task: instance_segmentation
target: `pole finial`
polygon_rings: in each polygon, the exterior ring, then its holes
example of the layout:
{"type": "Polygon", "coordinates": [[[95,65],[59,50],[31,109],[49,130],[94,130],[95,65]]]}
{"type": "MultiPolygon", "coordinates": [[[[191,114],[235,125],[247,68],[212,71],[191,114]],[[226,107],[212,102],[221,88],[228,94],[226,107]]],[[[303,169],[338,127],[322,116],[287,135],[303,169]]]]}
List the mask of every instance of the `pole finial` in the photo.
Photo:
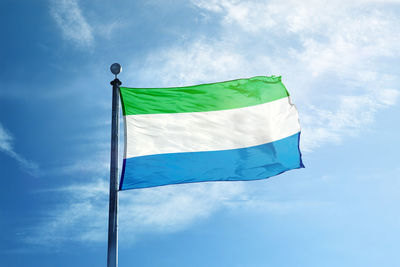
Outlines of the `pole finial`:
{"type": "Polygon", "coordinates": [[[119,63],[115,63],[111,65],[110,68],[111,72],[115,75],[115,78],[117,78],[117,76],[122,70],[122,68],[120,64],[119,63]]]}

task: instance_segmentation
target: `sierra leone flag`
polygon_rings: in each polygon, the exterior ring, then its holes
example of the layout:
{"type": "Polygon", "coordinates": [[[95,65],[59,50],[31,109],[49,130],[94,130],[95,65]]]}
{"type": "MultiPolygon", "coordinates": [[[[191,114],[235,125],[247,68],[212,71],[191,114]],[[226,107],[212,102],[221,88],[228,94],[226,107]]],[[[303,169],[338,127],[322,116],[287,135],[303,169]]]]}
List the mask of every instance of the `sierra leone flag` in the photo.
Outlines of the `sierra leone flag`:
{"type": "Polygon", "coordinates": [[[120,185],[120,190],[184,183],[212,181],[231,181],[264,179],[292,169],[303,167],[299,146],[300,128],[297,109],[290,101],[289,94],[281,81],[280,77],[259,76],[247,79],[241,79],[224,82],[183,87],[159,88],[120,88],[125,126],[125,154],[120,185]]]}

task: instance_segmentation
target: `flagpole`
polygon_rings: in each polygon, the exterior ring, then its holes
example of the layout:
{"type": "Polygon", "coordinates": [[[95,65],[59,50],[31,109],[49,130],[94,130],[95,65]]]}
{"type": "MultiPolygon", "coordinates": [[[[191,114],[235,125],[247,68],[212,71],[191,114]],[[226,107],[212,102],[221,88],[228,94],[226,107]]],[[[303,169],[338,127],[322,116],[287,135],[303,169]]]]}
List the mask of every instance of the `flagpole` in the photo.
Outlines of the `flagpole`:
{"type": "Polygon", "coordinates": [[[111,141],[111,151],[110,174],[110,185],[109,208],[109,218],[108,241],[107,267],[117,267],[118,263],[118,222],[117,218],[118,202],[118,150],[119,128],[119,86],[122,84],[116,76],[121,72],[121,66],[117,63],[113,63],[110,68],[111,72],[115,75],[115,79],[109,83],[112,85],[113,94],[112,97],[112,118],[111,141]]]}

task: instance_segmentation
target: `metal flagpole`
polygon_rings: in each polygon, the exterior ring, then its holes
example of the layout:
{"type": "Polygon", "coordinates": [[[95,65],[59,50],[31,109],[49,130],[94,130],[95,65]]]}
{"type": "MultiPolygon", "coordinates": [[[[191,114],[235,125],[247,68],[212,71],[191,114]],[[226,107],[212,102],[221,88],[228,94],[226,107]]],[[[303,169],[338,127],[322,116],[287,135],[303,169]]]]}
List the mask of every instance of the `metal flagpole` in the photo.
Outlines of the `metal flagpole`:
{"type": "Polygon", "coordinates": [[[115,79],[109,83],[113,86],[112,107],[112,118],[111,141],[111,152],[110,175],[110,186],[109,209],[109,219],[108,242],[107,267],[117,267],[118,263],[118,227],[117,223],[118,197],[118,150],[119,128],[119,86],[122,84],[116,76],[121,72],[121,66],[117,63],[113,63],[110,68],[111,72],[115,75],[115,79]]]}

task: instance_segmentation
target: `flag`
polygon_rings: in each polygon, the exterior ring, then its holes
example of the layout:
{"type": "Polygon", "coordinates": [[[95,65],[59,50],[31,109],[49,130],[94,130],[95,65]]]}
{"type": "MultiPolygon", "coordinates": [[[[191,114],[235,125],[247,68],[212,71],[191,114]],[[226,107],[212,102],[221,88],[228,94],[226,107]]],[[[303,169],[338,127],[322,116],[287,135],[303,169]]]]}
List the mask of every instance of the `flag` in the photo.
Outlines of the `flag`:
{"type": "Polygon", "coordinates": [[[300,130],[297,110],[290,100],[288,92],[281,81],[281,77],[269,76],[259,76],[251,78],[183,87],[157,88],[120,88],[125,127],[125,153],[119,190],[151,187],[172,184],[214,181],[236,181],[264,179],[289,170],[303,167],[299,146],[300,130]]]}

